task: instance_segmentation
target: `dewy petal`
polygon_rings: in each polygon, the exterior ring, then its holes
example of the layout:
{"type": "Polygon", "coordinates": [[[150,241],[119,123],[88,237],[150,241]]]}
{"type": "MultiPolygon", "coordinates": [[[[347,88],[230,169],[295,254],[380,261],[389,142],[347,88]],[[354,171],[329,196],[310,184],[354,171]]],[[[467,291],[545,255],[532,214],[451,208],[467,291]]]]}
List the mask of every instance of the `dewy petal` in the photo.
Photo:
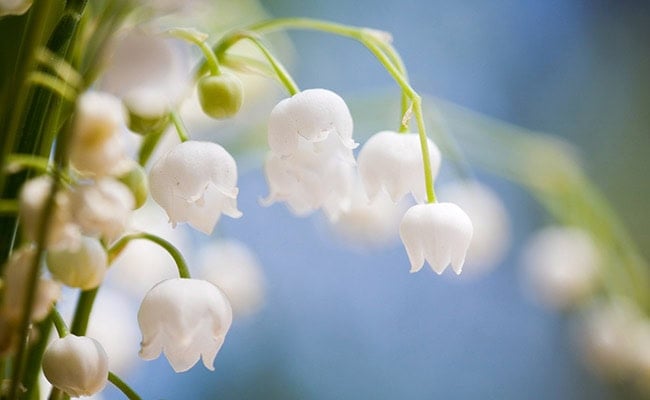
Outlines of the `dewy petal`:
{"type": "Polygon", "coordinates": [[[141,356],[149,359],[157,357],[162,349],[175,372],[181,372],[191,368],[202,356],[205,365],[210,368],[232,321],[232,310],[227,298],[218,287],[206,281],[191,279],[170,279],[161,282],[152,288],[145,297],[138,313],[138,321],[143,336],[141,356]]]}
{"type": "Polygon", "coordinates": [[[457,274],[461,272],[465,256],[471,240],[473,229],[471,221],[467,215],[456,205],[452,203],[430,203],[416,205],[410,208],[404,216],[400,225],[400,236],[406,248],[412,267],[411,271],[415,272],[421,269],[424,259],[429,263],[433,270],[439,274],[451,263],[454,270],[457,274]]]}
{"type": "MultiPolygon", "coordinates": [[[[417,202],[423,202],[426,198],[426,193],[423,163],[419,135],[414,133],[398,133],[390,131],[383,131],[374,135],[365,143],[358,156],[359,173],[370,198],[373,199],[379,191],[384,190],[390,195],[394,202],[398,202],[406,193],[411,192],[417,202]]],[[[437,175],[441,159],[440,152],[435,144],[427,138],[430,158],[430,166],[433,178],[437,175]]]]}
{"type": "Polygon", "coordinates": [[[283,100],[275,106],[270,115],[268,125],[268,139],[271,150],[278,155],[287,156],[295,152],[298,146],[298,138],[300,137],[311,143],[322,142],[332,135],[336,135],[343,146],[349,149],[354,149],[358,145],[352,140],[353,122],[349,110],[343,99],[335,93],[324,89],[310,89],[298,93],[287,99],[283,100]]]}
{"type": "Polygon", "coordinates": [[[155,164],[150,173],[150,191],[153,198],[167,213],[172,224],[187,222],[206,234],[210,234],[222,213],[234,218],[239,218],[242,214],[237,208],[236,200],[238,193],[237,184],[237,167],[234,159],[225,149],[216,143],[193,141],[188,141],[175,146],[155,164]]]}

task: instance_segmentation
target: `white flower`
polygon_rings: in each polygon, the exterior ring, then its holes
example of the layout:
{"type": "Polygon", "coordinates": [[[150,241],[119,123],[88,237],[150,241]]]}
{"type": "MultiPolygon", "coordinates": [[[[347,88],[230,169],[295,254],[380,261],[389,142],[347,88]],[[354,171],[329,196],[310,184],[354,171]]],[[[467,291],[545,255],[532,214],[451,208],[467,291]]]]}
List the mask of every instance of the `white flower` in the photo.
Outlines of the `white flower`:
{"type": "Polygon", "coordinates": [[[486,273],[496,266],[504,257],[510,243],[510,223],[508,214],[503,203],[496,193],[487,186],[475,181],[471,181],[448,184],[437,189],[437,193],[440,198],[458,205],[467,213],[471,220],[474,228],[471,243],[467,253],[465,265],[463,269],[464,275],[471,274],[481,274],[486,273]]]}
{"type": "MultiPolygon", "coordinates": [[[[23,235],[30,241],[37,241],[43,221],[43,211],[46,206],[52,187],[53,183],[50,177],[44,175],[25,182],[20,193],[20,224],[23,235]]],[[[78,226],[73,223],[70,207],[69,193],[63,190],[58,190],[55,196],[53,207],[50,216],[49,231],[47,237],[47,248],[65,248],[74,247],[78,244],[81,234],[78,226]]]]}
{"type": "Polygon", "coordinates": [[[7,15],[19,15],[23,14],[30,8],[32,4],[32,0],[0,0],[0,17],[7,15]]]}
{"type": "Polygon", "coordinates": [[[69,334],[62,338],[56,339],[49,345],[43,356],[42,367],[45,376],[50,383],[72,397],[89,396],[100,391],[105,387],[108,377],[108,357],[101,344],[94,339],[87,337],[69,334]]]}
{"type": "MultiPolygon", "coordinates": [[[[22,318],[25,299],[30,271],[31,271],[36,253],[36,249],[31,246],[26,246],[15,251],[4,266],[4,294],[2,304],[2,314],[8,321],[15,324],[22,318]]],[[[59,297],[61,291],[59,285],[50,280],[42,278],[38,278],[37,288],[31,315],[32,321],[39,321],[45,318],[49,313],[54,303],[59,297]]]]}
{"type": "MultiPolygon", "coordinates": [[[[371,200],[381,191],[387,192],[394,202],[398,202],[404,195],[410,192],[418,203],[426,201],[426,189],[422,156],[419,135],[414,133],[398,133],[390,131],[382,131],[369,138],[360,151],[358,157],[359,172],[365,188],[371,200]]],[[[431,171],[434,180],[438,172],[441,160],[440,152],[436,145],[429,139],[427,139],[431,171]]]]}
{"type": "Polygon", "coordinates": [[[334,230],[342,236],[346,243],[363,247],[380,247],[391,243],[398,238],[398,227],[408,205],[403,201],[395,205],[386,193],[381,192],[370,202],[360,182],[355,186],[349,208],[341,212],[337,220],[332,222],[334,230]]]}
{"type": "Polygon", "coordinates": [[[581,347],[582,354],[588,367],[603,377],[618,381],[629,377],[633,370],[637,365],[638,356],[640,348],[636,347],[635,338],[639,325],[643,320],[642,314],[631,301],[623,298],[614,298],[614,300],[597,302],[590,307],[580,322],[578,341],[581,347]]]}
{"type": "Polygon", "coordinates": [[[316,145],[326,139],[331,135],[335,135],[338,139],[338,144],[347,149],[353,149],[358,145],[352,140],[353,122],[349,110],[343,99],[335,93],[324,89],[310,89],[298,93],[289,98],[283,100],[274,107],[270,115],[268,123],[268,139],[271,150],[279,156],[288,156],[293,154],[298,150],[300,138],[316,145]]]}
{"type": "Polygon", "coordinates": [[[126,160],[124,145],[120,137],[121,132],[126,128],[125,115],[121,102],[115,97],[105,92],[88,91],[81,95],[77,102],[75,116],[74,133],[70,151],[70,160],[74,167],[85,174],[103,175],[112,174],[119,170],[120,164],[126,160]]]}
{"type": "Polygon", "coordinates": [[[202,280],[177,278],[163,281],[152,288],[145,297],[138,312],[138,321],[142,335],[140,355],[145,360],[156,359],[163,351],[174,371],[179,372],[188,371],[201,357],[206,368],[213,370],[214,360],[224,340],[232,321],[232,310],[227,298],[217,286],[202,280]]]}
{"type": "Polygon", "coordinates": [[[555,309],[565,309],[574,305],[584,299],[597,285],[599,277],[599,271],[600,255],[597,247],[587,232],[578,228],[556,227],[547,227],[538,232],[528,240],[523,251],[522,262],[524,269],[524,277],[526,286],[541,303],[555,309]]]}
{"type": "Polygon", "coordinates": [[[47,266],[54,278],[68,286],[87,290],[92,289],[101,284],[107,271],[108,263],[108,256],[101,243],[98,239],[90,237],[83,237],[79,246],[73,249],[52,250],[47,252],[47,266]]]}
{"type": "Polygon", "coordinates": [[[110,242],[116,239],[124,232],[130,215],[135,205],[134,196],[127,186],[112,178],[103,178],[95,181],[91,184],[79,185],[73,193],[72,200],[74,216],[77,223],[87,235],[98,235],[110,242]]]}
{"type": "Polygon", "coordinates": [[[152,118],[162,117],[180,103],[189,86],[189,70],[188,59],[180,47],[171,39],[134,29],[128,31],[117,39],[109,59],[107,67],[102,79],[101,86],[104,90],[113,93],[122,99],[129,110],[141,117],[152,118]]]}
{"type": "Polygon", "coordinates": [[[199,257],[202,278],[218,286],[228,298],[235,316],[241,316],[251,314],[261,306],[264,295],[264,276],[258,261],[253,253],[244,243],[233,240],[221,240],[202,247],[199,257]]]}
{"type": "Polygon", "coordinates": [[[355,177],[354,166],[347,161],[334,156],[329,152],[323,152],[317,153],[305,146],[301,146],[293,155],[284,158],[270,152],[265,163],[264,168],[270,192],[268,197],[262,201],[263,205],[269,205],[277,201],[284,201],[296,215],[305,215],[322,208],[331,220],[335,220],[341,212],[349,208],[355,177]]]}
{"type": "Polygon", "coordinates": [[[400,236],[406,249],[411,265],[411,272],[416,272],[420,270],[426,260],[437,274],[441,274],[450,263],[457,274],[461,272],[467,250],[470,244],[473,232],[472,222],[465,212],[459,207],[452,203],[431,203],[412,206],[405,214],[400,225],[400,236]]]}
{"type": "Polygon", "coordinates": [[[156,163],[150,172],[150,191],[153,198],[167,213],[173,226],[178,223],[187,222],[197,229],[207,234],[212,232],[222,213],[234,218],[239,218],[242,214],[237,208],[237,168],[234,158],[219,144],[209,142],[187,141],[176,146],[160,159],[156,163]]]}

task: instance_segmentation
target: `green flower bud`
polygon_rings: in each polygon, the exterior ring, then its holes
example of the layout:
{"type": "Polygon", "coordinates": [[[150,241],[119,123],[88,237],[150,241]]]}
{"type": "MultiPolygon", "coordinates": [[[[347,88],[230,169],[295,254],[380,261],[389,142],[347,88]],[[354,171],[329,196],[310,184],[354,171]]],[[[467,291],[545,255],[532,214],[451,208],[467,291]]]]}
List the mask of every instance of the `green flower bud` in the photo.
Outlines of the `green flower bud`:
{"type": "Polygon", "coordinates": [[[108,263],[108,256],[101,243],[98,239],[90,237],[83,237],[80,244],[76,248],[48,251],[46,259],[48,268],[52,274],[53,277],[68,286],[78,288],[85,290],[93,289],[101,284],[107,271],[108,263]]]}
{"type": "Polygon", "coordinates": [[[222,73],[224,74],[206,76],[200,79],[198,83],[198,95],[203,111],[209,116],[216,119],[222,119],[231,117],[235,115],[241,107],[243,99],[243,90],[241,82],[237,76],[229,73],[222,73]]]}
{"type": "Polygon", "coordinates": [[[140,208],[146,201],[148,194],[148,183],[147,174],[142,166],[134,162],[133,162],[126,171],[117,177],[120,182],[127,186],[132,193],[135,200],[135,209],[140,208]]]}
{"type": "Polygon", "coordinates": [[[154,132],[161,132],[169,125],[170,121],[169,114],[165,114],[161,116],[153,117],[138,114],[129,109],[128,112],[128,128],[133,132],[144,135],[154,132]]]}

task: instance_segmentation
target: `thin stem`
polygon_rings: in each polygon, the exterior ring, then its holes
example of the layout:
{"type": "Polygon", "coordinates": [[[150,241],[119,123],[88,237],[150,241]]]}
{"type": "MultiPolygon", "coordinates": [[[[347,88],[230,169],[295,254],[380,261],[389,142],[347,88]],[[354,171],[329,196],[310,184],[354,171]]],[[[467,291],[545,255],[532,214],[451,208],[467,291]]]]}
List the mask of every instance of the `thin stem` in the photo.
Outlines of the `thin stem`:
{"type": "Polygon", "coordinates": [[[64,81],[57,77],[44,72],[36,71],[29,76],[28,81],[32,84],[39,85],[56,93],[61,97],[71,102],[75,101],[77,94],[76,90],[71,87],[64,81]]]}
{"type": "Polygon", "coordinates": [[[61,315],[56,308],[53,308],[51,312],[52,317],[52,321],[55,327],[60,338],[61,338],[69,334],[69,331],[64,319],[61,315]]]}
{"type": "Polygon", "coordinates": [[[206,60],[210,70],[211,75],[220,75],[221,73],[218,60],[213,51],[205,41],[208,37],[207,35],[193,29],[178,28],[174,28],[167,31],[169,34],[178,38],[185,40],[198,46],[201,50],[206,60]]]}
{"type": "Polygon", "coordinates": [[[85,335],[93,305],[99,289],[99,287],[90,290],[82,291],[79,296],[75,310],[72,324],[69,331],[74,335],[81,336],[85,335]]]}
{"type": "Polygon", "coordinates": [[[139,232],[126,235],[121,238],[108,250],[109,260],[110,261],[114,260],[131,240],[140,239],[145,239],[157,244],[162,247],[168,252],[175,262],[178,270],[179,276],[182,278],[190,278],[189,268],[181,253],[173,244],[162,238],[152,234],[144,232],[139,232]]]}
{"type": "Polygon", "coordinates": [[[185,126],[180,115],[177,111],[171,111],[169,115],[171,120],[174,125],[179,137],[182,142],[187,142],[190,138],[185,126]]]}
{"type": "Polygon", "coordinates": [[[109,370],[108,378],[109,382],[110,382],[117,388],[130,400],[141,400],[141,398],[131,387],[115,374],[109,370]]]}
{"type": "Polygon", "coordinates": [[[300,90],[295,82],[281,62],[274,57],[257,35],[246,31],[239,31],[234,34],[237,41],[243,39],[248,39],[260,50],[271,66],[276,75],[280,81],[287,90],[291,96],[297,94],[300,90]]]}

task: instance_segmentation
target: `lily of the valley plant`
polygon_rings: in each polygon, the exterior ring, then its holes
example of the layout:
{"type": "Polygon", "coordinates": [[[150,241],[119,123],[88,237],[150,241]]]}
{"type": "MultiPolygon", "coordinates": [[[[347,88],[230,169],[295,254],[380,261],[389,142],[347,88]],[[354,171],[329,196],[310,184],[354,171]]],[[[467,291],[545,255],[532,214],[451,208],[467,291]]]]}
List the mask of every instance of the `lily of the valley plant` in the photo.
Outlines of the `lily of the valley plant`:
{"type": "MultiPolygon", "coordinates": [[[[461,205],[436,199],[434,185],[441,162],[441,151],[427,134],[421,96],[410,84],[404,64],[391,42],[390,33],[302,18],[271,19],[225,32],[219,29],[199,31],[186,24],[192,7],[173,1],[4,1],[0,1],[0,36],[14,38],[13,56],[1,58],[6,76],[0,77],[0,167],[0,262],[2,275],[0,316],[1,398],[32,398],[38,391],[41,371],[52,386],[50,399],[97,394],[109,381],[131,398],[140,397],[115,371],[108,344],[87,335],[94,302],[117,260],[143,240],[163,248],[173,259],[176,272],[151,284],[141,303],[137,318],[141,332],[139,356],[148,361],[163,353],[176,373],[190,369],[200,360],[211,371],[234,317],[252,311],[262,300],[261,270],[243,243],[211,248],[211,262],[228,264],[227,257],[236,257],[242,268],[217,272],[201,267],[203,279],[191,278],[191,269],[179,248],[155,233],[154,224],[133,224],[133,212],[151,199],[166,213],[165,225],[185,224],[210,237],[222,217],[246,218],[238,208],[238,155],[217,135],[200,137],[193,131],[194,119],[217,119],[222,126],[238,124],[232,118],[245,112],[269,86],[251,87],[249,75],[263,76],[285,88],[287,96],[265,112],[268,150],[263,166],[269,189],[261,204],[283,203],[299,217],[321,210],[332,225],[363,243],[399,234],[405,248],[404,271],[418,272],[426,262],[439,275],[449,266],[459,275],[471,248],[474,225],[461,205]],[[313,30],[358,41],[383,66],[400,91],[395,121],[365,141],[355,136],[353,118],[343,96],[325,88],[300,89],[266,39],[266,33],[291,29],[313,30]],[[58,306],[62,290],[79,294],[71,319],[58,306]],[[233,51],[242,41],[252,46],[252,54],[233,51]],[[174,131],[178,143],[169,145],[165,132],[174,131]],[[192,101],[201,112],[187,113],[186,105],[192,101]]],[[[494,244],[473,251],[496,264],[505,247],[489,235],[490,228],[479,227],[482,237],[494,244]],[[499,256],[489,256],[491,248],[499,248],[499,256]]],[[[486,189],[478,189],[472,213],[486,201],[498,215],[502,208],[486,189]]],[[[587,283],[576,282],[569,289],[587,291],[587,283]]],[[[204,10],[210,3],[197,0],[191,6],[204,10]]],[[[555,281],[547,280],[542,290],[551,291],[555,281]]],[[[506,232],[501,216],[493,225],[506,232]]],[[[563,306],[578,296],[565,296],[563,306]]],[[[496,218],[480,217],[488,225],[496,218]]]]}

